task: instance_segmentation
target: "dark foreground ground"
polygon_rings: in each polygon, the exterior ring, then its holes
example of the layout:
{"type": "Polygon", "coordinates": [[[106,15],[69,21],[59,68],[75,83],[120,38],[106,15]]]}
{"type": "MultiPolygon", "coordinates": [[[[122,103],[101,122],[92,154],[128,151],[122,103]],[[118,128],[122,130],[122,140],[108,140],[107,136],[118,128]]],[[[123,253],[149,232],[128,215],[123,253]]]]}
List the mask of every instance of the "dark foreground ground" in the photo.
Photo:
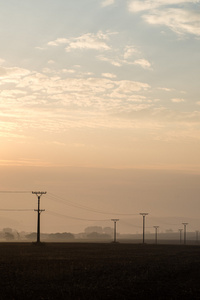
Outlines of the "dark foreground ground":
{"type": "Polygon", "coordinates": [[[0,243],[0,299],[12,300],[17,299],[72,299],[76,300],[81,299],[156,299],[200,299],[200,246],[160,245],[108,244],[87,244],[79,243],[43,244],[39,246],[33,244],[13,243],[0,243]]]}

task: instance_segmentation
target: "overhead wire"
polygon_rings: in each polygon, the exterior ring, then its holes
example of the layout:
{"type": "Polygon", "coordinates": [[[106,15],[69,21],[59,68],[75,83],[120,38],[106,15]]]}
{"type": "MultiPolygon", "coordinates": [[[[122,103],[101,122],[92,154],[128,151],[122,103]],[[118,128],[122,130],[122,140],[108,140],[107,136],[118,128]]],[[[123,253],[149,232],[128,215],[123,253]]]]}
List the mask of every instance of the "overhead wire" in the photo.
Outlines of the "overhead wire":
{"type": "Polygon", "coordinates": [[[103,221],[101,222],[106,221],[110,221],[110,219],[102,219],[104,220],[100,219],[102,220],[92,219],[87,219],[76,217],[74,217],[58,213],[48,210],[45,210],[45,212],[49,213],[51,215],[58,216],[70,219],[80,220],[85,221],[103,221]]]}
{"type": "Polygon", "coordinates": [[[140,228],[142,228],[142,226],[132,224],[128,222],[123,220],[124,219],[120,219],[120,223],[133,227],[140,228]]]}
{"type": "Polygon", "coordinates": [[[34,211],[34,209],[0,209],[0,211],[34,211]]]}
{"type": "Polygon", "coordinates": [[[32,191],[0,191],[0,193],[32,193],[32,191]]]}
{"type": "Polygon", "coordinates": [[[77,208],[82,209],[84,210],[93,212],[106,215],[117,215],[128,216],[139,215],[137,214],[124,213],[114,212],[107,212],[100,210],[91,208],[87,206],[80,204],[77,203],[70,200],[63,199],[62,197],[54,195],[55,194],[49,193],[44,197],[50,198],[50,199],[63,204],[77,208]]]}

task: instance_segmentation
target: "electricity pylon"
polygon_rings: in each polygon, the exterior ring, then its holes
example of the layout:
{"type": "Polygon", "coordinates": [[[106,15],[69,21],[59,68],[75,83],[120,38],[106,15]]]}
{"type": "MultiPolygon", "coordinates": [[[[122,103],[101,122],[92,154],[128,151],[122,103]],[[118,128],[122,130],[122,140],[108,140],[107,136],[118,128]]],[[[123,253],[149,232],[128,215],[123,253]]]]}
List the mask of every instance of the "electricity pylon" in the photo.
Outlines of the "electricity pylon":
{"type": "Polygon", "coordinates": [[[42,211],[46,211],[43,209],[41,211],[40,206],[40,198],[42,195],[48,193],[46,192],[42,192],[38,191],[40,192],[32,192],[32,194],[36,194],[36,195],[38,198],[38,209],[33,210],[38,212],[37,216],[38,214],[37,223],[37,243],[40,243],[40,215],[42,211]]]}
{"type": "Polygon", "coordinates": [[[143,245],[145,242],[145,216],[149,214],[147,213],[141,213],[139,214],[143,216],[143,245]]]}
{"type": "Polygon", "coordinates": [[[153,226],[155,229],[155,244],[157,244],[157,234],[159,226],[153,226]]]}
{"type": "Polygon", "coordinates": [[[187,223],[182,223],[184,226],[184,244],[186,244],[186,226],[189,224],[187,223]]]}
{"type": "Polygon", "coordinates": [[[112,219],[110,220],[114,222],[114,243],[116,243],[116,222],[120,220],[118,219],[112,219]]]}

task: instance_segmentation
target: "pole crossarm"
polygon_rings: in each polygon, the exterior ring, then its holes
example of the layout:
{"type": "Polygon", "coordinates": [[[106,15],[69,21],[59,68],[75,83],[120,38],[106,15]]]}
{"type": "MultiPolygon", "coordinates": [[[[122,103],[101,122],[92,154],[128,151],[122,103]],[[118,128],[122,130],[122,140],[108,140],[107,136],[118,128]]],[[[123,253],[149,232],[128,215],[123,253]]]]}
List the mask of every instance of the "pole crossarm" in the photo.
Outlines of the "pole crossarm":
{"type": "Polygon", "coordinates": [[[43,196],[41,195],[48,193],[45,191],[46,192],[36,191],[32,191],[32,194],[36,194],[38,196],[43,196]]]}

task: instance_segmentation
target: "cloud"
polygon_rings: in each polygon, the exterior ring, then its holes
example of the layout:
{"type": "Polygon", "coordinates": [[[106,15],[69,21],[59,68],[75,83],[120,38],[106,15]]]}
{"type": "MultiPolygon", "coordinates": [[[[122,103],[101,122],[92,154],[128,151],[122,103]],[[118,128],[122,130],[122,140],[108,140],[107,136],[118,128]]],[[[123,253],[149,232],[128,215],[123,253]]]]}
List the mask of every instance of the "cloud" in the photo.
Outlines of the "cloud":
{"type": "Polygon", "coordinates": [[[55,61],[53,60],[48,60],[48,64],[55,64],[55,61]]]}
{"type": "Polygon", "coordinates": [[[68,46],[65,48],[67,52],[71,51],[73,49],[84,49],[103,50],[108,50],[111,48],[103,41],[108,39],[108,35],[106,35],[101,32],[100,32],[96,35],[91,33],[85,34],[77,38],[74,38],[70,40],[69,46],[68,46]]]}
{"type": "Polygon", "coordinates": [[[173,31],[178,34],[184,34],[186,33],[195,35],[200,36],[200,12],[184,10],[185,9],[179,9],[175,8],[177,9],[168,9],[161,11],[155,11],[149,14],[144,16],[144,18],[149,24],[158,25],[164,25],[168,27],[173,31]]]}
{"type": "Polygon", "coordinates": [[[62,73],[67,73],[74,74],[76,71],[72,69],[62,69],[62,73]]]}
{"type": "Polygon", "coordinates": [[[137,59],[139,60],[135,60],[134,63],[136,65],[138,65],[145,69],[149,69],[151,66],[150,62],[146,61],[148,60],[142,59],[137,59]]]}
{"type": "Polygon", "coordinates": [[[8,79],[9,78],[10,80],[24,76],[28,75],[29,73],[30,75],[30,71],[26,69],[16,67],[10,68],[0,67],[0,77],[4,82],[4,79],[8,79]]]}
{"type": "Polygon", "coordinates": [[[182,98],[172,98],[171,101],[175,103],[179,103],[184,102],[186,101],[182,98]]]}
{"type": "Polygon", "coordinates": [[[129,10],[134,13],[141,13],[144,20],[148,23],[154,25],[163,25],[169,27],[173,31],[178,34],[191,34],[195,35],[200,36],[200,13],[198,7],[195,9],[195,5],[198,5],[199,1],[193,0],[189,1],[177,0],[168,0],[170,1],[162,0],[164,1],[158,0],[148,0],[144,1],[131,1],[129,5],[129,10]],[[187,4],[187,8],[184,6],[183,8],[183,4],[187,4]]]}
{"type": "Polygon", "coordinates": [[[138,12],[150,10],[162,7],[162,6],[177,5],[189,3],[194,4],[199,3],[199,1],[197,0],[142,0],[140,1],[131,1],[129,4],[129,10],[133,12],[138,12]]]}
{"type": "Polygon", "coordinates": [[[168,92],[173,91],[173,89],[162,87],[161,87],[157,89],[162,90],[168,92]]]}
{"type": "Polygon", "coordinates": [[[115,0],[104,0],[102,3],[102,7],[105,7],[111,5],[115,3],[115,0]]]}
{"type": "Polygon", "coordinates": [[[102,51],[103,50],[110,50],[110,46],[107,45],[105,41],[109,41],[109,36],[114,33],[104,33],[100,31],[96,33],[98,34],[91,33],[87,33],[82,35],[78,37],[73,37],[68,39],[64,38],[59,38],[53,41],[48,42],[48,45],[51,46],[67,45],[68,46],[64,49],[68,52],[75,49],[79,49],[81,50],[86,49],[102,51]]]}
{"type": "Polygon", "coordinates": [[[126,46],[124,50],[124,59],[128,59],[134,55],[139,53],[137,49],[135,47],[131,46],[126,46]]]}
{"type": "Polygon", "coordinates": [[[5,60],[0,58],[0,65],[2,65],[5,61],[5,60]]]}
{"type": "Polygon", "coordinates": [[[97,58],[98,59],[101,61],[104,61],[109,63],[117,67],[121,67],[122,65],[122,61],[121,61],[117,58],[115,59],[107,57],[103,55],[98,55],[97,58]]]}
{"type": "Polygon", "coordinates": [[[48,42],[48,45],[51,46],[59,46],[60,45],[69,43],[69,40],[65,38],[59,38],[53,41],[48,42]]]}
{"type": "MultiPolygon", "coordinates": [[[[170,140],[176,139],[171,131],[171,121],[179,130],[181,121],[184,130],[180,132],[180,137],[189,136],[195,139],[199,132],[199,112],[188,112],[174,111],[161,106],[163,102],[156,102],[152,96],[152,91],[151,87],[148,83],[144,82],[129,80],[116,80],[115,74],[111,73],[102,73],[102,77],[83,77],[77,78],[69,77],[68,72],[62,73],[62,77],[39,73],[17,68],[3,68],[8,81],[12,78],[13,74],[17,73],[16,81],[11,85],[5,86],[0,95],[0,136],[7,138],[14,139],[19,136],[22,140],[27,136],[31,137],[35,130],[39,130],[40,134],[55,134],[59,132],[65,132],[69,128],[132,128],[152,130],[155,139],[162,139],[161,129],[167,139],[170,140]]],[[[182,103],[184,99],[175,97],[170,100],[175,103],[182,103]]],[[[169,90],[162,87],[164,95],[169,90]]]]}
{"type": "Polygon", "coordinates": [[[116,78],[116,75],[115,74],[107,73],[102,73],[103,78],[104,77],[110,78],[113,79],[111,78],[116,78]]]}

